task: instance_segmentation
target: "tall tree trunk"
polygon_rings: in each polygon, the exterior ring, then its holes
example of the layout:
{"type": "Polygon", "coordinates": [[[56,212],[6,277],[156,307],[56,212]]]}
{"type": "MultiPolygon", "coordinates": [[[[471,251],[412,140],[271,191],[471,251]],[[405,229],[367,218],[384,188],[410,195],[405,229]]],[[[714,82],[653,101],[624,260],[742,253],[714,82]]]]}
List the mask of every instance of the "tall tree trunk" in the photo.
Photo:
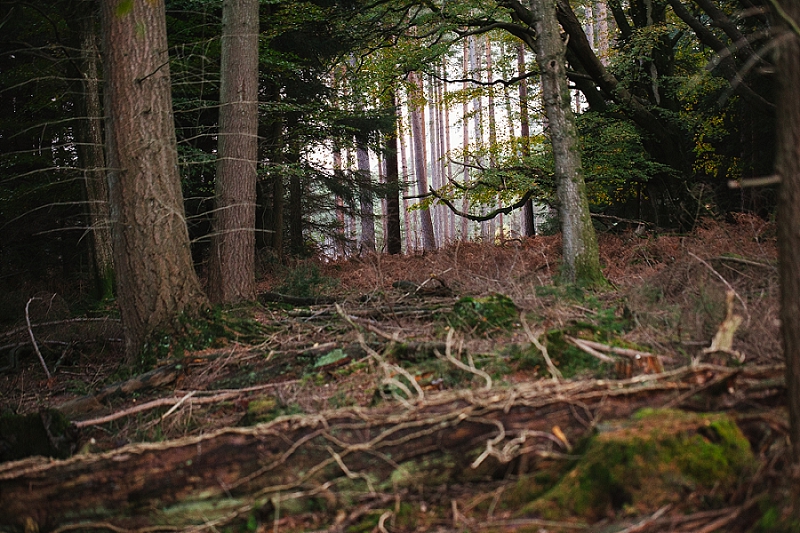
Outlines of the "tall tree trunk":
{"type": "Polygon", "coordinates": [[[272,228],[272,247],[278,258],[283,259],[284,253],[285,208],[285,188],[284,177],[278,173],[273,174],[272,189],[272,220],[271,224],[272,228]]]}
{"type": "Polygon", "coordinates": [[[603,65],[607,65],[608,61],[609,38],[608,19],[606,0],[595,0],[594,12],[595,16],[595,37],[597,45],[597,54],[603,65]]]}
{"type": "MultiPolygon", "coordinates": [[[[335,239],[335,248],[337,257],[344,257],[347,253],[347,239],[345,231],[345,212],[344,199],[337,194],[335,200],[337,225],[335,239]]],[[[333,152],[333,169],[336,180],[338,181],[342,179],[342,152],[340,146],[335,146],[333,152]]]]}
{"type": "MultiPolygon", "coordinates": [[[[467,157],[469,146],[469,126],[468,122],[469,116],[469,102],[465,99],[462,105],[462,151],[464,160],[463,175],[462,181],[465,186],[469,184],[470,178],[469,168],[467,165],[467,157]]],[[[463,76],[464,80],[468,79],[470,75],[469,65],[470,49],[469,40],[465,40],[463,47],[463,76]]],[[[464,242],[469,240],[469,220],[465,217],[461,217],[461,238],[464,242]]],[[[467,213],[469,208],[469,199],[467,194],[465,193],[462,200],[462,212],[467,213]]],[[[468,82],[464,81],[462,84],[462,90],[465,94],[469,87],[468,82]]]]}
{"type": "MultiPolygon", "coordinates": [[[[410,117],[416,178],[419,195],[428,194],[427,160],[425,137],[423,90],[422,80],[416,72],[410,72],[409,78],[415,88],[414,94],[410,94],[410,117]]],[[[422,208],[419,213],[421,222],[422,246],[425,251],[436,250],[436,241],[430,211],[422,208]]]]}
{"type": "MultiPolygon", "coordinates": [[[[405,227],[406,253],[409,253],[417,248],[417,239],[415,227],[416,211],[410,211],[408,200],[405,194],[406,189],[403,186],[402,193],[403,218],[405,227]]],[[[407,146],[405,140],[404,128],[402,122],[402,116],[400,108],[398,106],[398,115],[399,125],[398,123],[400,158],[401,170],[404,182],[408,181],[408,176],[410,175],[407,154],[407,146]]]]}
{"type": "MultiPolygon", "coordinates": [[[[777,16],[785,32],[778,50],[776,60],[776,70],[779,77],[779,93],[776,116],[776,172],[781,178],[777,209],[780,277],[781,287],[781,326],[786,362],[786,379],[794,469],[794,486],[798,493],[797,480],[800,475],[800,231],[800,141],[800,48],[800,35],[793,33],[790,23],[796,28],[800,21],[800,4],[795,0],[781,0],[776,4],[782,7],[787,20],[777,16]]],[[[800,495],[796,494],[795,517],[800,516],[800,495]]]]}
{"type": "Polygon", "coordinates": [[[358,183],[359,191],[361,233],[360,237],[359,248],[359,252],[376,252],[374,211],[369,154],[365,145],[359,144],[356,151],[358,183]]]}
{"type": "MultiPolygon", "coordinates": [[[[386,202],[386,217],[385,236],[387,252],[393,255],[400,254],[402,250],[400,219],[400,203],[399,199],[400,189],[399,185],[398,144],[398,137],[397,126],[385,136],[384,153],[386,164],[386,187],[387,191],[386,202]]],[[[390,94],[391,108],[398,110],[396,92],[392,89],[390,94]]]]}
{"type": "Polygon", "coordinates": [[[116,0],[101,0],[103,34],[107,154],[115,266],[117,278],[118,303],[126,338],[126,352],[129,362],[133,361],[148,338],[157,331],[177,326],[177,319],[182,314],[193,315],[208,304],[193,266],[181,190],[172,106],[165,9],[164,1],[120,3],[116,0]]]}
{"type": "MultiPolygon", "coordinates": [[[[524,158],[530,156],[530,122],[528,100],[528,87],[526,79],[522,79],[518,86],[520,103],[521,143],[520,149],[524,158]]],[[[523,235],[528,236],[535,236],[535,215],[534,211],[533,200],[528,200],[524,205],[522,211],[522,225],[523,235]]],[[[517,45],[517,65],[518,75],[522,76],[526,73],[525,54],[524,44],[520,41],[517,45]]]]}
{"type": "MultiPolygon", "coordinates": [[[[441,158],[438,141],[437,102],[435,81],[432,77],[428,84],[428,95],[427,99],[429,116],[428,117],[428,124],[427,137],[430,150],[430,179],[432,188],[438,190],[441,186],[440,160],[441,158]]],[[[443,232],[442,219],[440,206],[437,200],[432,203],[431,213],[433,218],[434,234],[437,242],[443,242],[442,237],[443,232]]]]}
{"type": "MultiPolygon", "coordinates": [[[[439,123],[439,135],[441,146],[441,152],[447,158],[442,163],[442,185],[448,185],[453,178],[452,169],[449,104],[446,98],[447,89],[445,83],[440,83],[438,97],[440,118],[439,123]]],[[[445,228],[444,237],[446,241],[451,241],[455,239],[455,214],[449,209],[443,209],[443,216],[445,220],[445,228]]],[[[444,58],[440,66],[442,79],[447,76],[447,58],[444,58]]]]}
{"type": "Polygon", "coordinates": [[[255,213],[258,146],[258,55],[259,11],[258,0],[224,0],[222,11],[221,68],[218,155],[215,196],[216,200],[209,273],[209,296],[215,303],[232,303],[255,299],[255,213]]]}
{"type": "Polygon", "coordinates": [[[553,150],[559,214],[561,218],[563,249],[562,277],[569,282],[584,285],[597,285],[605,282],[600,266],[597,239],[591,220],[582,167],[575,119],[570,106],[570,95],[564,60],[565,44],[560,37],[560,29],[556,14],[555,0],[542,0],[531,2],[534,25],[537,37],[535,42],[537,63],[541,73],[542,96],[549,127],[549,134],[553,150]]]}
{"type": "Polygon", "coordinates": [[[114,279],[113,250],[110,219],[109,193],[105,170],[106,166],[103,149],[102,112],[100,98],[98,70],[98,53],[96,37],[96,20],[93,2],[82,2],[87,14],[79,19],[81,48],[80,72],[82,89],[82,97],[80,101],[82,105],[80,121],[77,130],[79,136],[78,155],[80,163],[84,170],[84,193],[87,205],[88,224],[91,234],[93,272],[98,296],[104,298],[112,296],[114,279]]]}
{"type": "MultiPolygon", "coordinates": [[[[303,186],[301,177],[297,172],[295,167],[289,173],[289,191],[288,214],[289,244],[292,254],[303,256],[306,252],[303,231],[303,186]]],[[[299,162],[299,155],[292,150],[290,157],[293,164],[299,162]]]]}
{"type": "MultiPolygon", "coordinates": [[[[488,86],[488,105],[487,110],[488,114],[489,140],[489,167],[494,169],[497,165],[497,160],[495,155],[497,152],[497,138],[496,115],[494,92],[494,87],[488,86]]],[[[488,223],[488,230],[491,243],[495,243],[497,239],[499,230],[501,243],[503,239],[502,233],[503,231],[503,215],[499,213],[498,217],[491,219],[488,223]]],[[[487,34],[485,41],[486,64],[487,74],[487,82],[493,81],[493,68],[492,47],[489,34],[487,34]]],[[[498,194],[496,207],[503,208],[498,194]]]]}

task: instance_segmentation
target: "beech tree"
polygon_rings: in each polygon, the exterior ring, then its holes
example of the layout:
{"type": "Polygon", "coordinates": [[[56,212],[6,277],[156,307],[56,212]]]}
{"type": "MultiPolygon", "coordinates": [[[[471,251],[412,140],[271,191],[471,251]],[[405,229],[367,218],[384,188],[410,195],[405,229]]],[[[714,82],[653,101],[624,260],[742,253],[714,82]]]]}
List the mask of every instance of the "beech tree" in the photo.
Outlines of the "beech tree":
{"type": "Polygon", "coordinates": [[[193,266],[181,190],[170,89],[170,76],[164,0],[118,2],[114,0],[101,0],[105,88],[106,142],[115,268],[117,277],[118,303],[125,334],[127,358],[132,361],[152,334],[175,327],[178,316],[195,314],[208,304],[193,266]]]}
{"type": "Polygon", "coordinates": [[[216,179],[214,228],[210,261],[209,294],[213,301],[223,303],[255,299],[255,213],[258,147],[258,55],[259,13],[258,0],[224,0],[222,12],[221,78],[217,175],[216,179]]]}
{"type": "Polygon", "coordinates": [[[532,25],[536,32],[534,45],[537,63],[541,73],[542,96],[552,144],[559,214],[561,218],[563,263],[562,268],[562,277],[571,282],[592,285],[604,282],[599,260],[599,251],[595,232],[591,220],[582,167],[577,128],[570,104],[570,96],[564,59],[565,45],[561,38],[554,0],[531,1],[532,25]]]}

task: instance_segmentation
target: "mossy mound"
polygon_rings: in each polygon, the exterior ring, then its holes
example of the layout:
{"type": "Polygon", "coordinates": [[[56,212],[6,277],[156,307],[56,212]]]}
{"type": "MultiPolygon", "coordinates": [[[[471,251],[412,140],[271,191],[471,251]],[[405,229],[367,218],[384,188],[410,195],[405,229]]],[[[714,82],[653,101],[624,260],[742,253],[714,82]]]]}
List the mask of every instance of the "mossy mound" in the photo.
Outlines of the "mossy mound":
{"type": "Polygon", "coordinates": [[[639,412],[630,420],[601,427],[599,433],[589,442],[586,452],[573,469],[552,489],[522,509],[521,515],[535,515],[554,520],[577,518],[591,522],[620,514],[633,515],[652,513],[665,504],[689,503],[697,507],[714,507],[723,503],[754,461],[749,443],[734,422],[727,415],[686,413],[681,411],[646,409],[639,412]]]}
{"type": "Polygon", "coordinates": [[[479,334],[487,334],[510,329],[518,318],[518,310],[512,300],[507,296],[500,294],[491,294],[482,298],[463,297],[454,304],[451,319],[451,324],[461,329],[474,331],[479,334]]]}

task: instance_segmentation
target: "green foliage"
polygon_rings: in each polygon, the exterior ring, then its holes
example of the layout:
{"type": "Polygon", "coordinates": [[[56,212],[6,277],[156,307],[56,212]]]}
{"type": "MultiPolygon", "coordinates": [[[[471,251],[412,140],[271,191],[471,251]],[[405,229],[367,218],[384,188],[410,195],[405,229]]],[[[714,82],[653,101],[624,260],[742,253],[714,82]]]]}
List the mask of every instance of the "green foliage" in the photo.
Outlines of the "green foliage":
{"type": "Polygon", "coordinates": [[[173,328],[152,335],[144,345],[136,365],[128,371],[133,374],[150,370],[158,361],[171,357],[183,357],[186,353],[224,345],[233,340],[244,343],[261,340],[266,332],[265,327],[251,318],[240,318],[218,306],[204,311],[198,316],[190,316],[182,315],[177,318],[173,328]]]}
{"type": "Polygon", "coordinates": [[[322,296],[328,290],[336,286],[338,282],[336,279],[323,275],[318,265],[312,262],[301,262],[294,268],[286,270],[282,278],[281,284],[276,287],[276,291],[283,294],[301,297],[313,297],[322,296]]]}
{"type": "Polygon", "coordinates": [[[451,325],[460,329],[475,331],[477,333],[486,335],[496,332],[507,330],[512,327],[518,318],[518,311],[516,306],[510,298],[501,294],[492,294],[488,296],[476,298],[470,297],[463,297],[454,304],[452,313],[449,319],[451,325]]]}
{"type": "Polygon", "coordinates": [[[313,365],[314,368],[318,368],[333,364],[348,358],[349,357],[341,348],[337,348],[319,358],[313,365]]]}
{"type": "Polygon", "coordinates": [[[675,169],[652,160],[643,145],[641,133],[631,122],[600,113],[587,112],[577,116],[577,124],[581,137],[583,166],[590,203],[597,208],[603,208],[628,202],[636,198],[646,183],[656,175],[676,175],[675,169]]]}

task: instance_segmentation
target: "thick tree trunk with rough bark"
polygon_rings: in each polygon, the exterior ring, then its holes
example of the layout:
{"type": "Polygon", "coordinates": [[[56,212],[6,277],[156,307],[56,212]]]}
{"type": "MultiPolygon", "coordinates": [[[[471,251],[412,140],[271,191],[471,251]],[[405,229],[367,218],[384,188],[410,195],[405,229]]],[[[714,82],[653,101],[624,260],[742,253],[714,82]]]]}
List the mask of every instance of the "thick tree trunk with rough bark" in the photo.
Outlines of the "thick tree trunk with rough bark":
{"type": "Polygon", "coordinates": [[[559,212],[561,219],[563,250],[562,277],[568,282],[589,285],[603,284],[604,278],[600,266],[597,239],[591,220],[581,162],[578,136],[573,113],[570,106],[570,96],[564,60],[565,44],[560,35],[560,29],[556,14],[555,0],[538,0],[531,3],[534,26],[536,33],[536,58],[541,74],[542,95],[553,151],[559,212]]]}
{"type": "Polygon", "coordinates": [[[781,179],[778,201],[778,236],[781,291],[781,325],[786,361],[786,379],[790,420],[790,432],[795,468],[800,472],[800,36],[789,27],[788,20],[793,22],[795,30],[800,24],[800,4],[795,0],[784,0],[776,4],[782,6],[786,19],[777,15],[786,33],[782,35],[776,58],[777,73],[780,81],[777,115],[776,170],[781,179]]]}
{"type": "Polygon", "coordinates": [[[103,0],[101,4],[103,32],[107,155],[115,265],[120,313],[126,337],[126,353],[130,361],[136,357],[148,337],[155,332],[177,325],[176,320],[181,314],[194,314],[208,304],[193,266],[181,190],[172,106],[164,0],[123,3],[114,0],[103,0]]]}
{"type": "Polygon", "coordinates": [[[217,174],[215,192],[215,211],[209,273],[209,295],[215,303],[232,303],[255,299],[255,215],[258,145],[258,61],[259,7],[258,0],[224,0],[222,12],[221,72],[217,174]]]}
{"type": "Polygon", "coordinates": [[[102,123],[102,111],[100,99],[100,83],[98,73],[99,54],[97,47],[95,6],[94,2],[83,2],[87,14],[79,19],[79,25],[81,53],[80,70],[82,94],[81,103],[81,115],[77,129],[78,139],[78,157],[84,173],[84,188],[88,226],[91,230],[93,271],[98,297],[111,297],[113,293],[114,272],[108,184],[106,178],[102,123]]]}

